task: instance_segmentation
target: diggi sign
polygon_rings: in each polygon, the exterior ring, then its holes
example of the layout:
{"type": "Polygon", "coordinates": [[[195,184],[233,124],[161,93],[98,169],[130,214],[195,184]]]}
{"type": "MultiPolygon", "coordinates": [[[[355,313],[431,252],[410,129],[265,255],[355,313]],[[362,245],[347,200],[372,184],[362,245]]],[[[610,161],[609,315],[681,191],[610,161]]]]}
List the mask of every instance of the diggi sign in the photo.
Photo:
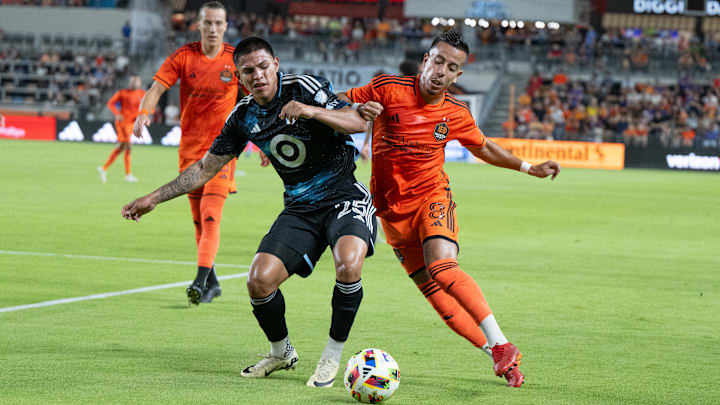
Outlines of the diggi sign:
{"type": "Polygon", "coordinates": [[[562,167],[589,168],[613,170],[620,170],[624,168],[625,152],[625,145],[621,143],[602,143],[567,141],[553,141],[512,138],[488,138],[493,141],[519,158],[534,164],[538,164],[548,160],[553,160],[559,163],[562,167]]]}
{"type": "Polygon", "coordinates": [[[9,116],[5,115],[4,125],[0,125],[0,138],[22,139],[43,140],[55,140],[56,136],[56,121],[55,117],[21,116],[9,116]]]}

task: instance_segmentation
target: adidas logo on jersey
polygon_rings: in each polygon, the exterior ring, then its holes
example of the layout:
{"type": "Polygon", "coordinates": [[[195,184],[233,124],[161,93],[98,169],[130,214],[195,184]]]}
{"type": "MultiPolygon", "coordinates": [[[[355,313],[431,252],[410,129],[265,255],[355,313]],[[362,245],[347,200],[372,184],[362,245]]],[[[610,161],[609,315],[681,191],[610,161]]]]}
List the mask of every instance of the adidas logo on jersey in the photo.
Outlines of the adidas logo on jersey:
{"type": "Polygon", "coordinates": [[[252,128],[250,132],[254,134],[255,133],[256,133],[260,132],[260,128],[258,124],[256,123],[253,128],[252,128]]]}
{"type": "Polygon", "coordinates": [[[192,73],[190,73],[189,78],[195,79],[197,77],[194,72],[192,73]]]}

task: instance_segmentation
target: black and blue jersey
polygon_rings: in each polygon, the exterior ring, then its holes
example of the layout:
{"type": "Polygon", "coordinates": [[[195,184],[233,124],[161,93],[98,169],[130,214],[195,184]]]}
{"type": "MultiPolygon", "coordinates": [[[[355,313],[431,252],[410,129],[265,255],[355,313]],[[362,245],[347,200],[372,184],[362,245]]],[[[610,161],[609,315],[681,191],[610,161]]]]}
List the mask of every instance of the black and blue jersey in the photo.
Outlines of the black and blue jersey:
{"type": "Polygon", "coordinates": [[[306,104],[331,109],[338,109],[348,106],[346,102],[339,100],[334,93],[332,85],[327,79],[318,76],[287,74],[278,73],[278,92],[270,103],[261,106],[249,95],[241,100],[227,118],[224,127],[213,143],[210,152],[217,155],[240,154],[250,141],[259,147],[269,158],[273,166],[282,179],[285,188],[284,201],[286,207],[311,209],[336,203],[342,199],[342,190],[353,190],[356,148],[350,136],[337,132],[332,128],[316,120],[299,119],[292,124],[285,119],[277,118],[283,106],[293,100],[306,104]]]}

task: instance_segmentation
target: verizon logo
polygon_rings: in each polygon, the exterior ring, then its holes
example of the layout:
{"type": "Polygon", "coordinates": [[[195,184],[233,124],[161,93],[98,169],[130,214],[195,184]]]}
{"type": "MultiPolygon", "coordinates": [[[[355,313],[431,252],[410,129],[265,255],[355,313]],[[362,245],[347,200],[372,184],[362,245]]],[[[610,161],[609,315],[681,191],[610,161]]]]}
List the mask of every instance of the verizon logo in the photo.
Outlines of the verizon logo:
{"type": "Polygon", "coordinates": [[[674,155],[668,154],[666,157],[667,164],[669,168],[703,170],[712,170],[716,171],[720,170],[720,157],[714,156],[699,156],[691,153],[688,155],[674,155]]]}

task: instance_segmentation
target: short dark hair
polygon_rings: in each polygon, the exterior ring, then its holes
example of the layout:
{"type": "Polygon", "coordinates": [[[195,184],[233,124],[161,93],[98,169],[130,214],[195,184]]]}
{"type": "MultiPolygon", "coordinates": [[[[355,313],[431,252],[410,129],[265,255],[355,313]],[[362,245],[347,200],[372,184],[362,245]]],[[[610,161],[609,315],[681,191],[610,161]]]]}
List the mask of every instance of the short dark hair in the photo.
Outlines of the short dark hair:
{"type": "Polygon", "coordinates": [[[464,42],[462,38],[458,32],[454,30],[449,30],[435,37],[430,48],[434,48],[439,42],[444,42],[459,50],[463,51],[467,55],[469,55],[469,48],[466,42],[464,42]]]}
{"type": "Polygon", "coordinates": [[[259,50],[264,49],[269,53],[271,57],[275,57],[273,50],[270,44],[265,40],[261,38],[257,37],[249,37],[240,41],[236,46],[233,55],[233,59],[236,64],[238,59],[242,56],[253,52],[259,50]]]}
{"type": "Polygon", "coordinates": [[[418,74],[419,70],[419,63],[413,60],[406,59],[400,63],[399,67],[399,71],[401,75],[406,76],[414,76],[418,74]]]}
{"type": "Polygon", "coordinates": [[[225,11],[227,17],[228,11],[227,9],[221,2],[217,1],[208,1],[201,6],[198,12],[198,17],[203,9],[221,9],[225,11]]]}

